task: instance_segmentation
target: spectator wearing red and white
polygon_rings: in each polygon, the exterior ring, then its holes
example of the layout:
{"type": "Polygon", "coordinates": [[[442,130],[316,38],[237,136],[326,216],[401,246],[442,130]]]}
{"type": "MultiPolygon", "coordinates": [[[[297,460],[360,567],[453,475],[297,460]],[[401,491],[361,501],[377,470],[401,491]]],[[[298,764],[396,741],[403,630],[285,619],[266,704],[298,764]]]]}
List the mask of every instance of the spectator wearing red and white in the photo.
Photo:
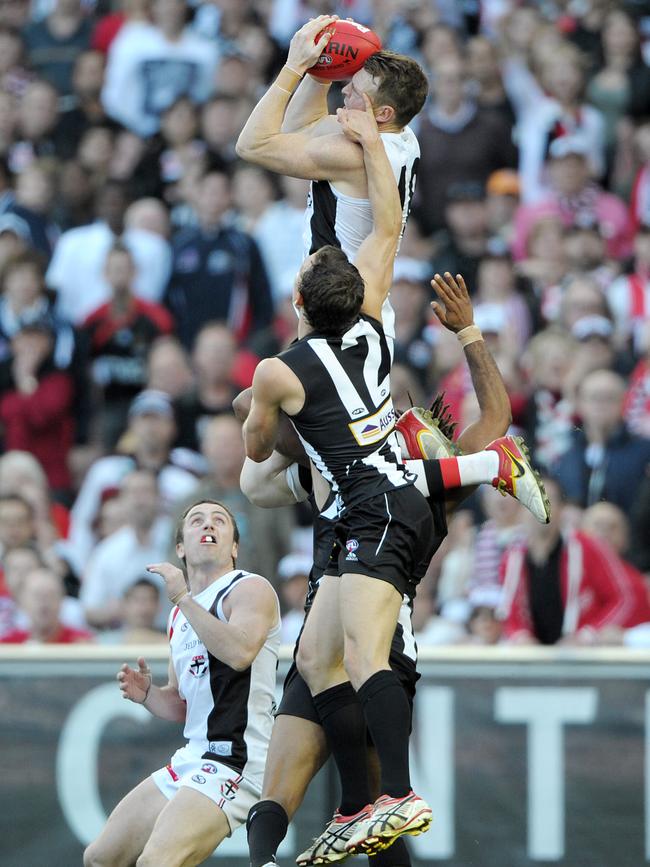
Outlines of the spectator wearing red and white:
{"type": "Polygon", "coordinates": [[[620,274],[622,270],[622,263],[607,257],[606,245],[597,225],[593,224],[574,225],[568,229],[563,230],[564,242],[567,269],[569,273],[581,273],[596,283],[604,294],[611,284],[620,274]]]}
{"type": "Polygon", "coordinates": [[[64,643],[87,643],[93,640],[92,634],[86,630],[67,626],[61,621],[61,609],[64,598],[63,582],[59,575],[46,567],[40,567],[25,575],[19,597],[20,608],[29,619],[30,625],[28,629],[15,629],[0,639],[0,643],[20,643],[41,644],[64,643]]]}
{"type": "Polygon", "coordinates": [[[606,292],[608,303],[616,321],[617,335],[622,343],[626,344],[631,340],[636,353],[642,351],[640,344],[640,333],[650,317],[650,225],[640,224],[637,229],[633,242],[634,254],[632,273],[620,276],[609,286],[606,292]]]}
{"type": "Polygon", "coordinates": [[[549,179],[549,189],[539,200],[521,205],[515,216],[515,230],[512,253],[515,259],[520,260],[526,257],[528,239],[534,225],[543,217],[559,217],[566,228],[578,224],[596,225],[605,240],[608,256],[615,259],[625,258],[632,252],[632,233],[628,210],[624,202],[615,195],[608,193],[590,179],[587,144],[577,136],[563,136],[552,141],[549,148],[547,168],[549,179]]]}
{"type": "Polygon", "coordinates": [[[32,506],[37,522],[36,527],[38,531],[39,543],[46,546],[57,540],[66,538],[69,531],[70,519],[69,510],[61,503],[52,500],[45,472],[35,456],[29,452],[12,450],[6,452],[0,458],[0,496],[15,494],[26,500],[32,506]]]}
{"type": "Polygon", "coordinates": [[[134,293],[135,263],[127,247],[117,242],[106,256],[105,278],[111,288],[112,298],[91,313],[80,328],[81,351],[99,401],[99,428],[103,443],[108,448],[113,448],[125,428],[130,401],[146,386],[148,348],[154,339],[172,332],[174,323],[168,311],[160,305],[137,298],[134,293]]]}
{"type": "Polygon", "coordinates": [[[513,643],[538,644],[595,644],[599,630],[613,626],[628,628],[650,620],[650,607],[647,590],[641,575],[625,565],[610,547],[581,532],[563,533],[563,503],[561,490],[556,480],[544,479],[551,502],[551,520],[548,525],[534,524],[524,515],[525,538],[523,543],[512,547],[505,553],[501,566],[503,594],[498,613],[504,621],[504,636],[513,643]]]}
{"type": "MultiPolygon", "coordinates": [[[[27,546],[9,549],[1,560],[5,583],[10,596],[0,596],[0,637],[14,630],[29,630],[31,625],[28,615],[18,604],[22,594],[25,576],[35,569],[43,568],[47,565],[36,546],[26,545],[27,546]]],[[[77,630],[87,630],[88,626],[80,600],[69,595],[65,595],[61,604],[60,619],[62,625],[77,630]]]]}
{"type": "Polygon", "coordinates": [[[88,471],[71,511],[71,528],[65,549],[66,557],[77,574],[81,574],[97,540],[93,527],[106,491],[115,489],[126,474],[136,468],[145,468],[157,473],[163,508],[168,513],[174,504],[191,493],[197,485],[198,476],[204,466],[202,457],[187,449],[172,447],[176,437],[176,423],[170,398],[164,393],[146,389],[136,397],[130,406],[128,427],[124,438],[130,453],[110,455],[97,460],[88,471]]]}
{"type": "Polygon", "coordinates": [[[570,382],[573,354],[577,348],[577,342],[565,331],[550,327],[536,334],[529,343],[522,360],[528,379],[527,383],[529,396],[521,407],[513,407],[515,422],[523,430],[536,462],[546,467],[550,466],[571,446],[571,434],[574,425],[575,409],[571,393],[570,382]]]}
{"type": "Polygon", "coordinates": [[[546,175],[546,162],[550,147],[571,138],[581,141],[586,162],[588,177],[601,178],[605,168],[605,127],[603,115],[596,108],[583,102],[585,75],[584,61],[579,51],[571,45],[565,44],[544,59],[540,74],[540,82],[547,95],[535,104],[534,109],[527,111],[519,130],[520,163],[519,169],[522,186],[522,201],[527,204],[542,201],[549,191],[549,180],[546,175]]]}
{"type": "Polygon", "coordinates": [[[630,375],[624,402],[623,412],[625,421],[629,429],[638,436],[650,438],[650,319],[646,319],[637,332],[637,349],[644,353],[630,375]]]}
{"type": "Polygon", "coordinates": [[[81,323],[94,310],[110,298],[111,291],[104,275],[106,255],[118,238],[132,253],[136,268],[134,283],[134,294],[147,301],[160,302],[170,274],[171,252],[169,244],[158,234],[125,225],[125,213],[129,202],[125,184],[109,180],[97,193],[95,204],[96,222],[64,232],[58,240],[46,276],[47,284],[58,292],[57,311],[65,318],[75,324],[81,323]]]}
{"type": "Polygon", "coordinates": [[[630,215],[633,226],[636,230],[642,225],[650,225],[650,120],[645,120],[639,124],[634,134],[633,143],[641,164],[634,179],[630,200],[630,215]]]}
{"type": "Polygon", "coordinates": [[[188,96],[196,103],[204,102],[210,96],[218,60],[217,44],[198,36],[186,27],[187,3],[183,0],[154,0],[152,7],[153,23],[135,20],[125,24],[111,44],[108,53],[106,76],[102,97],[105,108],[110,117],[143,137],[154,135],[159,129],[161,114],[181,96],[188,96]]]}
{"type": "Polygon", "coordinates": [[[532,325],[529,307],[521,294],[517,291],[515,274],[511,258],[508,254],[489,254],[482,258],[478,267],[474,311],[481,319],[483,307],[497,307],[503,314],[503,328],[499,331],[506,345],[518,355],[523,349],[531,335],[532,325]]]}
{"type": "Polygon", "coordinates": [[[516,505],[516,501],[512,498],[500,496],[496,491],[484,485],[480,490],[480,504],[487,518],[478,528],[474,544],[474,564],[469,585],[470,596],[473,592],[489,588],[499,587],[499,569],[504,551],[522,536],[521,522],[522,512],[516,505]]]}

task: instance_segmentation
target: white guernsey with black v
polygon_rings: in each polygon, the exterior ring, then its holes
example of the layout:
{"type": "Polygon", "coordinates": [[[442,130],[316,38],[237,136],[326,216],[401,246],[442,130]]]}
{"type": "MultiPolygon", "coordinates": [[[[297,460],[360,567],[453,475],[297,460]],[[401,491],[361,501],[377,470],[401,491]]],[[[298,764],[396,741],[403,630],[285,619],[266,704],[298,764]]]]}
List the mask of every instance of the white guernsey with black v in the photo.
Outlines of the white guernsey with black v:
{"type": "MultiPolygon", "coordinates": [[[[345,194],[338,189],[334,182],[327,180],[311,181],[305,216],[303,243],[305,256],[312,254],[325,245],[332,245],[341,248],[350,261],[354,261],[361,243],[370,234],[373,224],[372,208],[368,199],[356,198],[345,194]]],[[[414,192],[420,158],[420,150],[418,140],[409,126],[397,132],[380,133],[381,138],[398,187],[402,209],[402,234],[407,221],[414,192]]]]}
{"type": "MultiPolygon", "coordinates": [[[[253,783],[261,785],[267,749],[273,722],[276,668],[280,638],[280,625],[271,631],[251,666],[242,671],[237,671],[210,654],[181,610],[177,607],[171,612],[169,632],[172,663],[177,676],[179,695],[188,703],[184,735],[190,749],[204,759],[214,759],[236,770],[253,783]]],[[[226,623],[223,606],[227,596],[253,573],[233,569],[192,598],[221,621],[226,623]]]]}

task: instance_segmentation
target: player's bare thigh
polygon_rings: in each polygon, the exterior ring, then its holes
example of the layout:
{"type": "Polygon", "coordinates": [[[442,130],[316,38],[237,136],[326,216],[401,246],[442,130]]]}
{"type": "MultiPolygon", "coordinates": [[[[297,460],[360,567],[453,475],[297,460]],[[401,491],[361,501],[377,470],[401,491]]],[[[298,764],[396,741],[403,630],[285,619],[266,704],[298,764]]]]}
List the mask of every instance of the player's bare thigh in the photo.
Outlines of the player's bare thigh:
{"type": "Polygon", "coordinates": [[[402,596],[394,586],[386,581],[354,573],[341,575],[339,593],[339,614],[344,634],[344,659],[345,669],[353,686],[356,690],[371,676],[379,670],[388,669],[390,649],[402,602],[402,596]]]}
{"type": "Polygon", "coordinates": [[[181,786],[176,794],[168,802],[157,818],[150,836],[141,855],[136,862],[138,867],[194,867],[207,859],[218,845],[230,834],[230,826],[224,813],[209,797],[189,787],[181,786]]]}
{"type": "Polygon", "coordinates": [[[266,762],[262,795],[262,800],[271,800],[281,805],[291,820],[302,802],[308,786],[326,760],[329,754],[322,727],[311,721],[281,713],[275,720],[266,762]]]}
{"type": "Polygon", "coordinates": [[[168,803],[167,799],[156,785],[151,778],[147,778],[126,795],[115,807],[99,837],[89,845],[84,854],[83,867],[130,867],[143,850],[158,817],[168,803]]]}
{"type": "Polygon", "coordinates": [[[326,575],[321,580],[301,637],[297,657],[297,666],[300,673],[307,683],[311,692],[315,694],[331,686],[348,681],[343,665],[344,637],[339,614],[339,577],[326,575]]]}

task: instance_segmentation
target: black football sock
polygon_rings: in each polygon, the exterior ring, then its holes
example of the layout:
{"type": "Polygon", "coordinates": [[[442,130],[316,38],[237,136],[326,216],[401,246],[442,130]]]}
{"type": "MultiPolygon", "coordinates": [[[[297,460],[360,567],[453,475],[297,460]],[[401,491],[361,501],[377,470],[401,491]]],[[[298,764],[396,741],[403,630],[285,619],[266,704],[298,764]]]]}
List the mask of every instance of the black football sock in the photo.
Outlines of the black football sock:
{"type": "Polygon", "coordinates": [[[286,835],[288,826],[288,818],[283,806],[271,800],[264,800],[254,805],[249,812],[246,824],[251,867],[262,867],[271,861],[275,860],[277,849],[286,835]]]}
{"type": "Polygon", "coordinates": [[[367,735],[365,718],[358,698],[350,682],[346,682],[325,690],[314,697],[314,702],[325,733],[340,776],[342,792],[339,810],[342,815],[354,815],[371,801],[369,787],[367,765],[367,735]]]}
{"type": "Polygon", "coordinates": [[[410,715],[408,700],[396,674],[391,670],[380,670],[370,677],[359,689],[357,693],[362,704],[366,720],[381,766],[381,794],[399,798],[408,795],[410,788],[408,745],[409,741],[410,715]]]}
{"type": "Polygon", "coordinates": [[[411,862],[410,855],[405,840],[400,837],[388,848],[367,859],[370,867],[411,867],[411,862]]]}

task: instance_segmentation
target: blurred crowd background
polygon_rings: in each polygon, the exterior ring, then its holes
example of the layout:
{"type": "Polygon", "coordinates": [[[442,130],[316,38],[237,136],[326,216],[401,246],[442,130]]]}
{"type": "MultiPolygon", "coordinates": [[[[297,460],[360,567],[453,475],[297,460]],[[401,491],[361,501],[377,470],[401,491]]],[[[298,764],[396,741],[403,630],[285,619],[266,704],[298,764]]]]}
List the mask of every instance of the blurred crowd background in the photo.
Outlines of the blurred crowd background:
{"type": "MultiPolygon", "coordinates": [[[[414,125],[422,150],[414,207],[396,264],[392,299],[397,315],[396,363],[392,374],[395,406],[426,405],[442,390],[461,429],[479,412],[461,347],[432,317],[430,279],[434,271],[462,272],[474,299],[476,320],[500,366],[513,406],[513,432],[524,433],[556,507],[549,527],[534,525],[516,502],[482,489],[457,514],[415,602],[414,621],[420,644],[518,642],[648,644],[650,547],[650,6],[649,0],[428,0],[313,0],[5,0],[0,5],[0,562],[0,635],[2,641],[164,642],[165,595],[144,565],[172,557],[174,521],[196,495],[222,499],[236,515],[242,536],[239,565],[267,576],[278,589],[285,609],[284,639],[293,642],[300,625],[312,543],[308,507],[261,510],[247,503],[237,485],[244,456],[240,424],[231,412],[232,397],[250,384],[256,361],[279,350],[296,335],[290,290],[302,256],[302,221],[307,185],[237,161],[234,142],[251,110],[282,64],[292,33],[316,13],[333,12],[372,26],[388,48],[417,57],[430,78],[430,98],[414,125]]],[[[332,110],[342,103],[339,84],[330,89],[332,110]]]]}

